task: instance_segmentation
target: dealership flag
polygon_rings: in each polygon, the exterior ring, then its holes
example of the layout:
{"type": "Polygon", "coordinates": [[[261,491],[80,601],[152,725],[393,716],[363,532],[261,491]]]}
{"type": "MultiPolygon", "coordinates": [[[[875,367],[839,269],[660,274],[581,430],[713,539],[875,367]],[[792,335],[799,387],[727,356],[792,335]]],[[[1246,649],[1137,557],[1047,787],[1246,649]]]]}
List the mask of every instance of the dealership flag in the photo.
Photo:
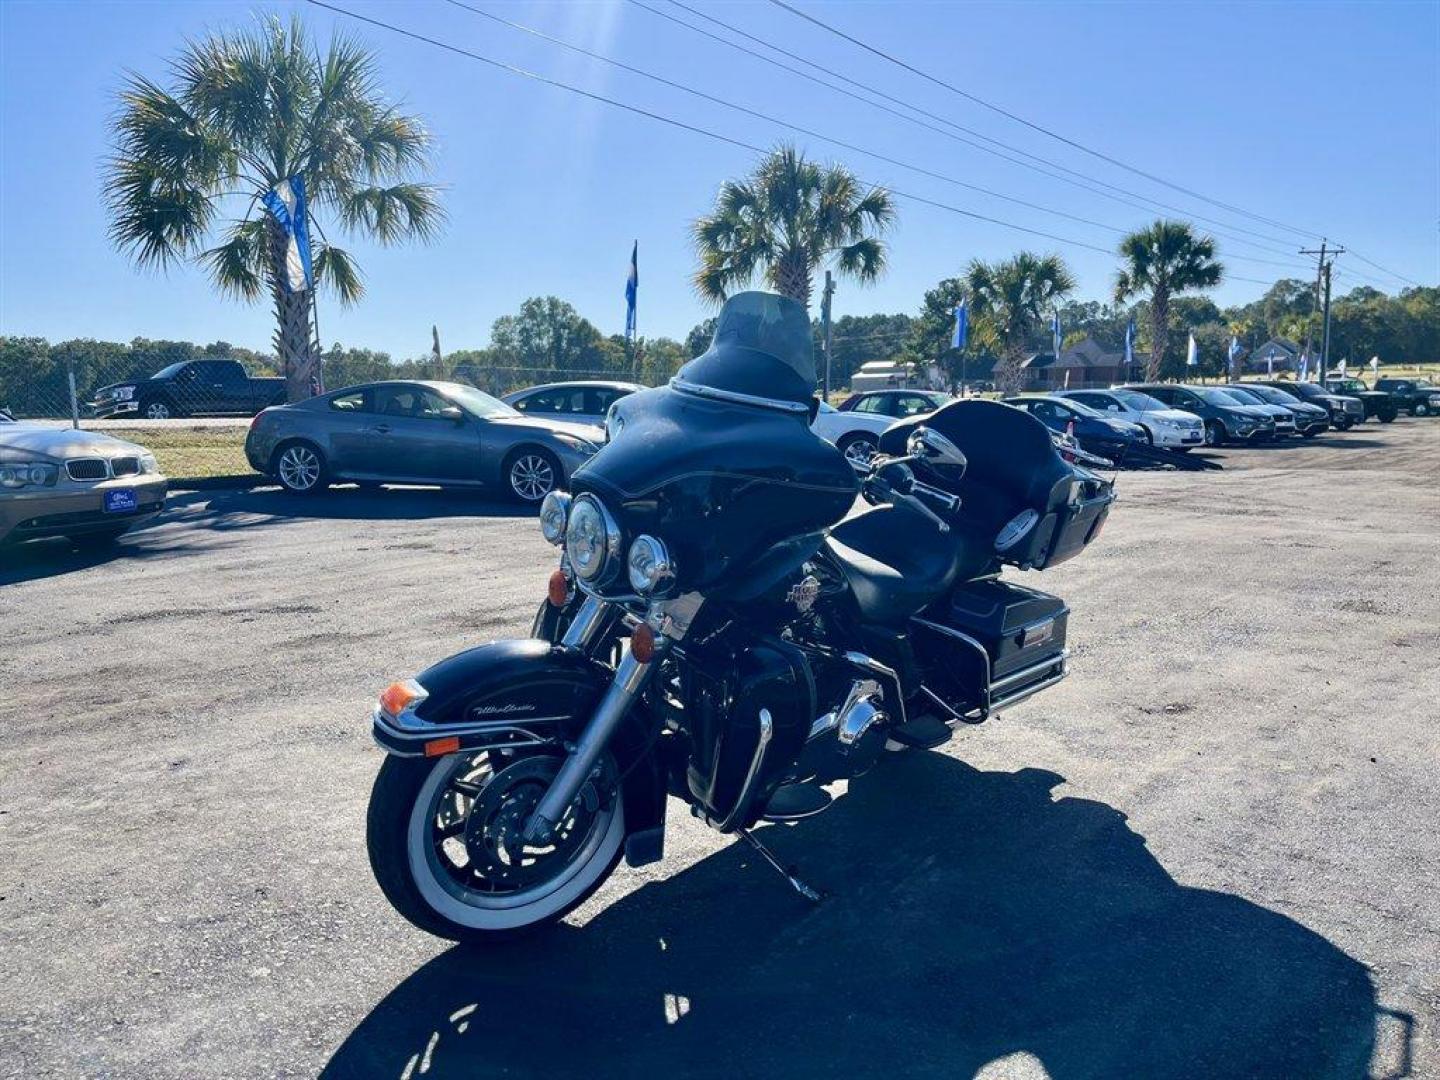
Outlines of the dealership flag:
{"type": "Polygon", "coordinates": [[[280,225],[287,236],[285,272],[282,284],[288,293],[305,291],[314,285],[305,192],[303,178],[296,176],[282,181],[262,197],[263,204],[280,225]]]}
{"type": "Polygon", "coordinates": [[[1298,375],[1299,381],[1303,382],[1308,381],[1308,376],[1309,360],[1308,353],[1302,353],[1299,363],[1299,371],[1298,375]]]}
{"type": "Polygon", "coordinates": [[[1198,364],[1198,351],[1196,342],[1193,333],[1189,335],[1188,342],[1186,364],[1187,367],[1196,367],[1198,364]]]}
{"type": "Polygon", "coordinates": [[[625,330],[627,336],[633,337],[636,329],[636,312],[638,288],[638,239],[632,247],[632,255],[625,290],[625,295],[627,307],[625,330]]]}
{"type": "Polygon", "coordinates": [[[1061,324],[1058,309],[1057,307],[1053,312],[1052,325],[1053,351],[1057,362],[1061,351],[1062,339],[1061,324]]]}
{"type": "Polygon", "coordinates": [[[1369,363],[1372,373],[1378,373],[1379,361],[1378,356],[1373,356],[1369,363]]]}
{"type": "Polygon", "coordinates": [[[1342,359],[1338,365],[1338,373],[1339,377],[1343,378],[1346,376],[1347,360],[1342,359]]]}
{"type": "Polygon", "coordinates": [[[1133,318],[1127,322],[1124,343],[1124,352],[1127,369],[1134,365],[1134,356],[1133,351],[1135,328],[1133,318]]]}
{"type": "Polygon", "coordinates": [[[1235,361],[1241,350],[1241,347],[1236,336],[1232,336],[1232,340],[1229,346],[1227,357],[1229,374],[1233,378],[1235,374],[1235,361]]]}
{"type": "Polygon", "coordinates": [[[961,350],[965,348],[968,340],[968,317],[967,302],[963,299],[954,309],[954,326],[951,343],[953,349],[961,350]]]}

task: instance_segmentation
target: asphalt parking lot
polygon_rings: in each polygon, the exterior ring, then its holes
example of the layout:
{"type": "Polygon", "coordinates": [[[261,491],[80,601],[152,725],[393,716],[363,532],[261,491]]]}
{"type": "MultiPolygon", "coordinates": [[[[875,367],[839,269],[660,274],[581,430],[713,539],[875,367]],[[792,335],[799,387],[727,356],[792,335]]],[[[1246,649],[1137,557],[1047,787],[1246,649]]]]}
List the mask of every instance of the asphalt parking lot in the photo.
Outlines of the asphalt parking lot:
{"type": "Polygon", "coordinates": [[[0,552],[0,732],[0,1075],[153,1077],[574,1075],[1084,1077],[1348,1077],[1440,1074],[1440,421],[1405,419],[1307,443],[1220,452],[1224,473],[1125,473],[1107,531],[1088,554],[1031,582],[1070,602],[1071,679],[928,755],[892,756],[819,819],[769,833],[776,848],[832,896],[811,908],[740,847],[673,812],[666,862],[620,873],[568,923],[540,940],[484,953],[448,948],[394,916],[370,877],[362,835],[368,788],[378,763],[365,715],[380,686],[464,645],[525,632],[553,561],[531,515],[463,495],[395,490],[291,500],[272,490],[177,493],[163,518],[102,559],[53,545],[0,552]]]}

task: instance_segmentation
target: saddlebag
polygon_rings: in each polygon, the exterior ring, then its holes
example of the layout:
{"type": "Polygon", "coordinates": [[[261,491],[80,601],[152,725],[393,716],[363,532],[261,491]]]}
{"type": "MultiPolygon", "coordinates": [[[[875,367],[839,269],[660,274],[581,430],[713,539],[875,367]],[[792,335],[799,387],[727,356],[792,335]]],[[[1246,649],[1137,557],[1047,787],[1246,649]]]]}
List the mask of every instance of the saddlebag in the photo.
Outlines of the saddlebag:
{"type": "Polygon", "coordinates": [[[977,721],[1058,681],[1065,676],[1067,607],[1059,598],[1008,582],[996,579],[964,583],[914,622],[919,626],[914,638],[925,685],[961,713],[977,721]]]}

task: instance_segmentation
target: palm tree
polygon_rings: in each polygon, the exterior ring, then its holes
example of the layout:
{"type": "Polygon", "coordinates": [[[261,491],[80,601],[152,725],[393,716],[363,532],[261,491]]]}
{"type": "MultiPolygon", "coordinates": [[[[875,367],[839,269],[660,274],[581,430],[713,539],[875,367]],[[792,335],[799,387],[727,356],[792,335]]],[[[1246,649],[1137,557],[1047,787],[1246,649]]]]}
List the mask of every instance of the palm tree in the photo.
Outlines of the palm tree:
{"type": "Polygon", "coordinates": [[[1215,260],[1215,243],[1209,236],[1197,236],[1189,223],[1158,220],[1147,228],[1127,236],[1120,242],[1119,253],[1125,265],[1116,277],[1115,302],[1122,303],[1143,292],[1150,293],[1151,349],[1146,380],[1153,381],[1160,377],[1168,351],[1170,302],[1172,297],[1188,290],[1210,288],[1220,284],[1224,267],[1215,260]]]}
{"type": "Polygon", "coordinates": [[[883,233],[895,219],[895,207],[889,192],[879,187],[864,188],[860,181],[842,164],[822,166],[806,160],[793,146],[781,145],[759,164],[747,179],[723,183],[712,213],[693,222],[692,233],[700,263],[693,280],[698,291],[707,301],[723,302],[730,290],[747,285],[761,268],[772,289],[809,307],[815,270],[832,258],[837,271],[868,285],[886,269],[886,248],[876,234],[883,233]]]}
{"type": "Polygon", "coordinates": [[[967,269],[965,282],[973,313],[985,332],[992,336],[1003,357],[1003,363],[996,373],[996,385],[1003,390],[1018,389],[1024,352],[1048,310],[1075,287],[1075,280],[1062,259],[1057,255],[1040,256],[1022,251],[1010,259],[992,264],[974,259],[967,269]]]}
{"type": "Polygon", "coordinates": [[[204,267],[221,293],[252,302],[269,292],[277,323],[274,344],[284,370],[290,401],[310,395],[319,357],[311,334],[313,289],[290,292],[285,275],[288,235],[261,200],[278,186],[298,178],[303,183],[313,244],[313,276],[349,306],[364,293],[360,273],[350,253],[330,243],[319,218],[329,216],[344,233],[389,244],[411,238],[429,240],[443,220],[436,187],[413,179],[426,165],[430,139],[421,121],[397,110],[378,90],[375,56],[351,38],[335,36],[322,56],[299,21],[266,20],[251,31],[220,33],[186,46],[170,66],[169,87],[132,74],[123,88],[114,128],[114,154],[104,169],[111,239],[141,266],[165,268],[188,260],[204,267]]]}

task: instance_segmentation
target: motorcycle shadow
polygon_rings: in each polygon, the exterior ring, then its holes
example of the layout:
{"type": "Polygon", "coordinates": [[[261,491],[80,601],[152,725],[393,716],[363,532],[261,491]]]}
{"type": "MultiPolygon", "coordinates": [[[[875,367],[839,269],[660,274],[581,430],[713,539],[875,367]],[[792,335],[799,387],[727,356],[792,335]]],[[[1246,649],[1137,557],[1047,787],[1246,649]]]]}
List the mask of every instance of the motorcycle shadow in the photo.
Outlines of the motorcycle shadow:
{"type": "Polygon", "coordinates": [[[886,763],[825,814],[792,830],[765,830],[779,854],[831,895],[817,906],[803,901],[738,843],[665,880],[645,885],[598,913],[589,923],[497,949],[451,949],[410,976],[359,1024],[329,1062],[325,1076],[760,1076],[973,1076],[989,1063],[1027,1077],[1365,1077],[1377,1018],[1373,987],[1364,967],[1303,925],[1238,897],[1177,884],[1118,812],[1097,801],[1052,796],[1063,777],[1044,771],[983,772],[940,754],[911,754],[886,763]]]}

